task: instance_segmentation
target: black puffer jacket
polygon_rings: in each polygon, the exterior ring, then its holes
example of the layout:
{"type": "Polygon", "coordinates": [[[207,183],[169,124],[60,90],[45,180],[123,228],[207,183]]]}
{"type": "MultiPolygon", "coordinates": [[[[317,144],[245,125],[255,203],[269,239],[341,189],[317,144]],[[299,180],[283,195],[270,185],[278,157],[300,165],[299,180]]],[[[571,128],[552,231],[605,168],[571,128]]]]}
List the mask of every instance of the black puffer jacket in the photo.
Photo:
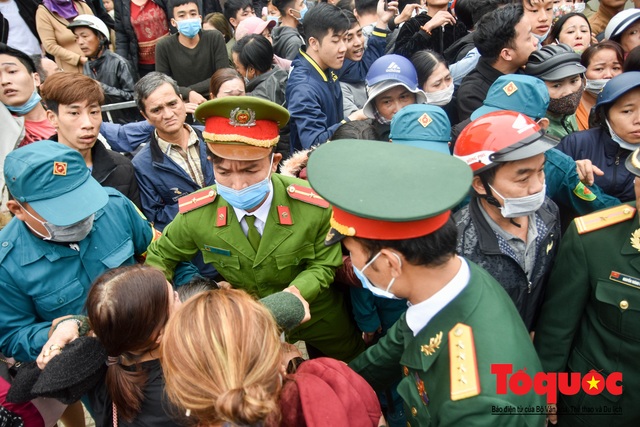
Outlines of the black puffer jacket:
{"type": "Polygon", "coordinates": [[[139,190],[132,162],[122,154],[109,150],[98,140],[92,149],[92,155],[93,163],[92,176],[104,187],[112,187],[124,194],[130,200],[140,209],[142,208],[139,190]]]}
{"type": "MultiPolygon", "coordinates": [[[[133,66],[137,68],[138,64],[138,43],[136,35],[131,22],[131,0],[114,0],[116,43],[116,53],[130,61],[133,66]]],[[[154,2],[164,10],[167,17],[167,26],[171,29],[170,19],[172,15],[167,12],[167,5],[166,0],[148,0],[154,2]]]]}
{"type": "Polygon", "coordinates": [[[455,42],[468,34],[466,27],[462,22],[457,22],[455,26],[447,25],[443,27],[438,27],[431,31],[431,36],[420,28],[432,18],[424,12],[407,21],[400,29],[396,40],[394,53],[404,56],[410,59],[413,54],[420,50],[429,49],[437,52],[443,54],[445,50],[455,42]]]}
{"type": "MultiPolygon", "coordinates": [[[[275,65],[272,69],[254,78],[248,83],[246,88],[247,94],[273,102],[286,108],[285,88],[288,78],[288,73],[275,65]]],[[[283,159],[287,159],[290,155],[290,128],[288,124],[280,130],[280,139],[275,150],[283,155],[283,159]]]]}
{"type": "Polygon", "coordinates": [[[512,299],[526,326],[531,331],[535,325],[544,294],[544,290],[548,280],[559,243],[561,231],[558,216],[558,209],[554,202],[547,198],[542,206],[536,213],[538,236],[536,240],[536,259],[531,281],[530,282],[525,272],[510,252],[510,248],[507,242],[497,237],[480,210],[479,201],[475,198],[465,207],[456,213],[454,217],[458,231],[458,241],[457,250],[460,255],[476,263],[489,272],[502,286],[512,299]]]}
{"type": "MultiPolygon", "coordinates": [[[[107,149],[101,141],[97,140],[91,151],[93,165],[91,173],[92,177],[104,187],[110,187],[119,191],[135,204],[140,210],[141,208],[139,189],[136,179],[133,165],[129,159],[121,154],[107,149]]],[[[58,136],[57,134],[48,139],[58,142],[58,136]]]]}

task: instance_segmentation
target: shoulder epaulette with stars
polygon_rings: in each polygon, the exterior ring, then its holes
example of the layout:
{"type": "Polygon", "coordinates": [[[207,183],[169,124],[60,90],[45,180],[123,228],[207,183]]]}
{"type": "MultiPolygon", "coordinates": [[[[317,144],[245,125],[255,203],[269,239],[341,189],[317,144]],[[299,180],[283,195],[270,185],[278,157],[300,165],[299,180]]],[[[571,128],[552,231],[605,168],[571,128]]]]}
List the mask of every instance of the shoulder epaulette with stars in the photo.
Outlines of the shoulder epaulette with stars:
{"type": "Polygon", "coordinates": [[[290,197],[294,199],[298,200],[317,206],[324,208],[328,208],[330,206],[329,202],[316,193],[313,189],[296,184],[292,184],[287,187],[287,192],[290,197]]]}
{"type": "Polygon", "coordinates": [[[451,400],[456,401],[479,395],[480,393],[480,378],[478,372],[477,362],[473,335],[471,327],[462,323],[458,323],[448,332],[450,364],[450,386],[451,400]]]}
{"type": "Polygon", "coordinates": [[[179,208],[179,213],[183,214],[194,210],[201,207],[209,204],[213,202],[217,195],[216,191],[211,188],[205,188],[195,192],[183,197],[179,198],[178,202],[179,208]]]}
{"type": "Polygon", "coordinates": [[[628,205],[623,204],[587,215],[575,219],[575,224],[579,234],[584,234],[603,228],[626,221],[634,217],[636,209],[628,205]]]}

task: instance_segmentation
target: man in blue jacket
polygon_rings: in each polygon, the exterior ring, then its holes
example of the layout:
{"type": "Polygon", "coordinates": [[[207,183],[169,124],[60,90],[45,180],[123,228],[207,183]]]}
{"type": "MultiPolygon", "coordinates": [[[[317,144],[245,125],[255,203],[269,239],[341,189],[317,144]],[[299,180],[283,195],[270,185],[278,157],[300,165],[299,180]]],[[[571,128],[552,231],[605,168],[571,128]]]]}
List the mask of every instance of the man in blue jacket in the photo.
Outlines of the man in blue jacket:
{"type": "MultiPolygon", "coordinates": [[[[115,189],[101,186],[93,177],[80,153],[54,141],[39,141],[9,153],[5,161],[4,174],[8,189],[13,197],[6,205],[14,217],[0,233],[0,352],[21,361],[35,360],[48,338],[53,325],[58,325],[70,315],[82,313],[87,294],[93,280],[108,269],[132,264],[145,253],[153,235],[152,228],[131,202],[115,189]]],[[[51,342],[47,354],[57,355],[66,342],[62,341],[51,342]]]]}
{"type": "Polygon", "coordinates": [[[142,114],[155,129],[147,144],[133,160],[139,186],[143,211],[149,220],[153,222],[155,228],[161,231],[178,213],[177,201],[181,197],[214,183],[213,168],[206,155],[206,145],[203,141],[201,132],[186,124],[186,106],[179,93],[179,89],[175,81],[162,73],[154,72],[144,77],[136,84],[134,94],[137,105],[142,114]]]}
{"type": "Polygon", "coordinates": [[[337,75],[332,70],[339,70],[343,65],[347,48],[346,40],[350,27],[349,18],[338,8],[330,4],[322,3],[313,7],[306,15],[303,23],[307,46],[305,51],[301,50],[293,62],[286,90],[286,101],[291,117],[290,121],[291,133],[290,139],[292,152],[325,143],[342,123],[352,120],[355,116],[343,120],[343,98],[337,75]]]}

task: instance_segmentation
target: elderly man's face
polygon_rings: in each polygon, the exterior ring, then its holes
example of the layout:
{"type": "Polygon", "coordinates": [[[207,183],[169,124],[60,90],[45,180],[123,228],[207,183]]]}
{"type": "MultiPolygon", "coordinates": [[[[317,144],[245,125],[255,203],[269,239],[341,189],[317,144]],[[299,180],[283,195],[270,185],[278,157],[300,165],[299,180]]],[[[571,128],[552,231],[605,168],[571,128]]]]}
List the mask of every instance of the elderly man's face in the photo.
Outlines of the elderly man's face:
{"type": "Polygon", "coordinates": [[[164,83],[148,96],[144,101],[145,110],[142,113],[149,123],[156,128],[160,137],[164,139],[167,136],[176,134],[182,130],[186,117],[186,108],[184,103],[179,94],[175,92],[171,84],[164,83]]]}

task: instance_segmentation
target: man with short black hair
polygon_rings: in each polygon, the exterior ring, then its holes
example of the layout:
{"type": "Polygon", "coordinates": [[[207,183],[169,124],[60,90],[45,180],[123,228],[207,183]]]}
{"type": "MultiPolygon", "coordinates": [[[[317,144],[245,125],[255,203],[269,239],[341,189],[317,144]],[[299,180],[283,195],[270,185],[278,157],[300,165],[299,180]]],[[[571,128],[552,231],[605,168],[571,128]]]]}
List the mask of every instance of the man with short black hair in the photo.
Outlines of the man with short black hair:
{"type": "MultiPolygon", "coordinates": [[[[241,21],[249,17],[256,17],[254,10],[252,0],[227,0],[224,5],[224,15],[234,32],[241,21]]],[[[229,61],[233,65],[232,54],[232,49],[236,41],[235,36],[226,43],[226,47],[229,61]]]]}
{"type": "Polygon", "coordinates": [[[308,174],[312,187],[333,205],[332,227],[325,241],[327,245],[342,241],[349,252],[354,272],[364,286],[380,297],[405,298],[412,304],[381,340],[351,362],[350,366],[379,392],[399,378],[398,392],[404,401],[407,426],[532,425],[543,425],[544,414],[515,413],[507,417],[496,417],[491,405],[505,405],[509,407],[542,405],[545,398],[531,389],[521,394],[507,389],[501,394],[495,375],[491,373],[493,363],[511,364],[514,371],[526,368],[526,373],[532,377],[542,369],[527,332],[507,295],[486,271],[456,254],[456,228],[451,218],[451,210],[468,192],[472,174],[468,166],[449,155],[395,143],[349,140],[332,142],[318,148],[309,159],[308,174]],[[439,182],[420,188],[420,198],[408,183],[439,182]],[[383,174],[380,170],[393,170],[393,174],[383,174]]]}
{"type": "Polygon", "coordinates": [[[178,28],[178,33],[166,37],[160,40],[156,48],[156,70],[165,74],[175,79],[180,87],[180,93],[185,101],[199,105],[207,99],[209,91],[209,81],[215,71],[229,66],[228,60],[225,50],[224,38],[219,31],[201,31],[201,24],[202,19],[196,0],[170,0],[168,4],[169,10],[173,15],[170,23],[178,28]]]}
{"type": "Polygon", "coordinates": [[[536,49],[537,41],[532,35],[530,21],[525,17],[522,5],[518,4],[509,4],[483,16],[477,24],[474,34],[474,42],[481,56],[476,67],[462,82],[458,90],[458,115],[460,121],[466,120],[475,110],[481,106],[490,87],[496,79],[502,75],[515,73],[526,64],[529,56],[536,49]]]}
{"type": "MultiPolygon", "coordinates": [[[[505,289],[513,301],[529,331],[533,331],[560,238],[560,224],[557,205],[546,196],[545,163],[545,153],[559,142],[545,135],[545,130],[527,115],[513,111],[496,111],[478,117],[461,132],[454,149],[454,155],[467,163],[474,171],[472,199],[469,204],[457,212],[454,217],[458,228],[458,252],[487,270],[505,289]]],[[[503,89],[513,94],[519,92],[518,83],[512,82],[503,89]]]]}
{"type": "Polygon", "coordinates": [[[275,54],[280,57],[292,60],[296,57],[301,47],[306,43],[300,34],[299,28],[303,22],[303,17],[307,10],[304,0],[273,0],[272,3],[281,13],[279,25],[272,30],[273,45],[275,54]]]}
{"type": "MultiPolygon", "coordinates": [[[[339,70],[343,65],[347,49],[346,40],[350,26],[349,19],[340,9],[333,5],[321,3],[310,10],[304,23],[304,30],[307,46],[305,50],[301,50],[292,64],[293,69],[290,74],[286,90],[287,107],[291,115],[290,126],[291,130],[290,139],[292,154],[297,150],[305,149],[327,142],[343,120],[343,97],[337,76],[333,70],[339,70]]],[[[360,116],[356,110],[347,120],[348,121],[360,116]]]]}

